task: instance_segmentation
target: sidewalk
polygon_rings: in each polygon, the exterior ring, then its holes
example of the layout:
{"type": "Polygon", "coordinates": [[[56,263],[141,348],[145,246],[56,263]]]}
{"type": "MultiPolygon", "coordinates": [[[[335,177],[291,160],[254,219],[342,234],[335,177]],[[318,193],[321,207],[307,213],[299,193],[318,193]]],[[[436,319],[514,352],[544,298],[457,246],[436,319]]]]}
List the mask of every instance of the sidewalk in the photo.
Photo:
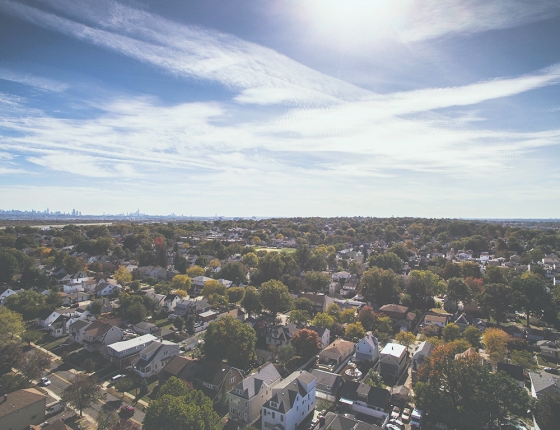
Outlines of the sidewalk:
{"type": "Polygon", "coordinates": [[[35,348],[45,353],[50,356],[54,360],[60,360],[62,361],[61,357],[49,351],[42,347],[37,345],[32,342],[30,345],[35,348]]]}

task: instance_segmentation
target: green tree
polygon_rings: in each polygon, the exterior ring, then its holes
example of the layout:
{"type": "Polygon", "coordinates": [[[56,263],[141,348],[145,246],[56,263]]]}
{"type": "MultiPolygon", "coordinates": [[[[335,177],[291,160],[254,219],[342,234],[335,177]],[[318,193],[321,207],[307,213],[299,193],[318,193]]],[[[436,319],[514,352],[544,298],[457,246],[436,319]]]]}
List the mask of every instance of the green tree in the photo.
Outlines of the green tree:
{"type": "Polygon", "coordinates": [[[327,308],[327,314],[328,314],[334,318],[337,323],[340,319],[340,317],[341,309],[338,304],[334,303],[331,303],[327,308]]]}
{"type": "Polygon", "coordinates": [[[361,293],[367,301],[374,303],[380,306],[390,303],[394,303],[398,300],[398,296],[401,291],[399,285],[397,276],[391,269],[385,270],[375,267],[364,272],[360,281],[361,293]]]}
{"type": "Polygon", "coordinates": [[[312,314],[314,309],[314,305],[312,301],[311,300],[304,297],[300,297],[294,301],[294,305],[296,309],[307,311],[310,314],[312,314]]]}
{"type": "Polygon", "coordinates": [[[95,369],[95,362],[93,359],[89,358],[82,363],[82,367],[86,373],[92,373],[95,369]]]}
{"type": "Polygon", "coordinates": [[[446,286],[439,276],[430,271],[424,270],[414,270],[409,273],[407,285],[407,293],[411,296],[413,307],[423,309],[431,307],[433,303],[433,297],[439,294],[443,294],[446,290],[446,286]]]}
{"type": "Polygon", "coordinates": [[[510,351],[510,355],[511,363],[517,365],[521,366],[528,370],[538,370],[539,367],[534,355],[531,352],[522,350],[514,350],[510,351]]]}
{"type": "Polygon", "coordinates": [[[551,394],[547,393],[536,402],[534,410],[537,422],[541,430],[553,430],[557,429],[558,424],[560,421],[560,393],[551,394]]]}
{"type": "Polygon", "coordinates": [[[95,430],[114,430],[114,426],[116,425],[119,420],[118,416],[113,411],[109,411],[102,408],[99,411],[96,418],[97,425],[95,430]]]}
{"type": "Polygon", "coordinates": [[[311,322],[311,325],[317,327],[330,329],[334,324],[335,323],[335,319],[333,317],[326,313],[320,312],[318,312],[315,316],[311,322]]]}
{"type": "Polygon", "coordinates": [[[512,288],[504,284],[487,284],[484,289],[484,290],[478,297],[478,302],[484,313],[493,317],[498,324],[506,319],[506,314],[512,310],[513,294],[512,288]]]}
{"type": "Polygon", "coordinates": [[[181,332],[185,323],[185,321],[179,316],[175,318],[173,322],[173,326],[180,332],[181,332]]]}
{"type": "Polygon", "coordinates": [[[540,276],[530,272],[525,272],[519,277],[513,280],[512,284],[512,288],[514,296],[514,302],[517,307],[524,310],[527,316],[527,327],[529,327],[529,320],[531,315],[536,314],[540,314],[550,300],[550,296],[546,290],[546,285],[544,281],[540,276]]]}
{"type": "Polygon", "coordinates": [[[353,323],[356,321],[356,314],[354,310],[355,309],[344,309],[340,314],[340,322],[344,324],[353,323]]]}
{"type": "Polygon", "coordinates": [[[442,336],[445,342],[451,342],[459,338],[461,333],[460,330],[459,326],[453,323],[449,323],[443,328],[442,332],[442,336]]]}
{"type": "Polygon", "coordinates": [[[379,373],[372,368],[371,368],[366,375],[363,380],[364,383],[373,387],[383,387],[384,385],[383,379],[379,373]]]}
{"type": "Polygon", "coordinates": [[[290,312],[289,319],[290,324],[291,323],[298,324],[306,324],[311,318],[308,312],[303,310],[295,309],[290,312]]]}
{"type": "Polygon", "coordinates": [[[306,272],[304,276],[305,284],[311,291],[316,292],[324,292],[328,287],[331,282],[330,276],[322,272],[306,272]]]}
{"type": "Polygon", "coordinates": [[[245,293],[244,297],[241,302],[242,307],[243,307],[249,316],[256,313],[260,312],[262,308],[261,298],[259,293],[255,287],[250,286],[245,289],[245,293]]]}
{"type": "Polygon", "coordinates": [[[96,316],[98,316],[102,313],[103,307],[103,301],[99,299],[90,302],[89,309],[92,314],[96,316]]]}
{"type": "Polygon", "coordinates": [[[406,347],[406,348],[408,352],[409,347],[416,341],[416,335],[415,337],[413,333],[406,331],[402,331],[404,332],[400,332],[396,335],[395,340],[400,344],[406,347]]]}
{"type": "Polygon", "coordinates": [[[9,296],[5,301],[5,307],[22,315],[24,320],[30,320],[36,318],[42,310],[46,308],[45,296],[32,290],[21,292],[15,295],[9,296]]]}
{"type": "Polygon", "coordinates": [[[16,275],[19,271],[19,265],[17,260],[12,253],[6,250],[0,249],[0,283],[6,283],[11,281],[14,275],[16,275]]]}
{"type": "Polygon", "coordinates": [[[82,374],[76,374],[71,378],[69,386],[64,391],[62,395],[62,400],[68,404],[78,409],[80,416],[83,416],[83,410],[101,398],[102,391],[100,385],[98,385],[93,377],[82,374]]]}
{"type": "Polygon", "coordinates": [[[215,294],[222,296],[226,296],[226,286],[220,283],[216,280],[212,279],[205,282],[202,290],[201,291],[201,295],[207,298],[215,294]]]}
{"type": "Polygon", "coordinates": [[[291,343],[295,349],[298,356],[308,359],[319,352],[321,348],[321,344],[318,335],[315,331],[308,329],[301,329],[292,336],[291,343]]]}
{"type": "Polygon", "coordinates": [[[133,390],[135,386],[135,384],[134,380],[130,377],[127,377],[119,379],[114,383],[113,387],[115,390],[122,393],[122,397],[124,400],[124,393],[133,390]]]}
{"type": "Polygon", "coordinates": [[[32,342],[33,343],[34,343],[43,338],[44,333],[38,330],[27,330],[22,334],[21,339],[22,341],[28,343],[30,347],[32,342]]]}
{"type": "Polygon", "coordinates": [[[244,297],[245,293],[245,288],[241,287],[232,287],[226,290],[229,303],[237,303],[241,302],[244,297]]]}
{"type": "Polygon", "coordinates": [[[8,339],[16,339],[20,338],[24,333],[24,326],[21,315],[5,307],[0,307],[0,326],[2,329],[2,335],[0,338],[0,343],[8,339]]]}
{"type": "Polygon", "coordinates": [[[191,266],[193,267],[189,267],[186,271],[186,273],[191,279],[200,276],[204,276],[206,272],[204,268],[197,266],[191,266]]]}
{"type": "Polygon", "coordinates": [[[18,364],[18,367],[22,374],[26,376],[28,379],[33,380],[38,379],[42,374],[44,370],[48,368],[52,361],[49,355],[37,349],[36,351],[22,355],[20,360],[18,364]]]}
{"type": "Polygon", "coordinates": [[[372,331],[376,330],[378,326],[378,322],[380,315],[375,313],[370,306],[365,306],[358,312],[358,319],[364,329],[368,331],[372,331]]]}
{"type": "Polygon", "coordinates": [[[447,287],[448,291],[448,298],[457,301],[461,301],[467,303],[472,299],[472,292],[466,284],[463,279],[454,277],[454,278],[449,279],[447,287]]]}
{"type": "Polygon", "coordinates": [[[463,331],[463,336],[474,348],[478,348],[480,346],[481,340],[481,333],[479,329],[473,326],[469,326],[463,331]]]}
{"type": "Polygon", "coordinates": [[[366,333],[364,329],[364,328],[360,322],[355,322],[357,323],[351,323],[346,326],[345,334],[345,338],[350,341],[354,341],[355,342],[360,340],[365,337],[366,333]]]}
{"type": "Polygon", "coordinates": [[[222,268],[220,272],[220,277],[224,279],[230,280],[236,284],[244,284],[246,281],[245,271],[243,265],[239,263],[230,262],[225,264],[222,268]]]}
{"type": "Polygon", "coordinates": [[[279,312],[290,308],[292,301],[288,288],[282,283],[276,280],[270,280],[262,284],[259,290],[262,306],[275,315],[279,312]]]}
{"type": "Polygon", "coordinates": [[[257,256],[254,252],[249,252],[243,256],[243,263],[250,267],[254,267],[253,268],[258,266],[259,260],[257,256]]]}
{"type": "Polygon", "coordinates": [[[210,357],[214,360],[220,360],[225,358],[230,364],[238,367],[245,368],[253,358],[257,337],[254,329],[250,326],[230,316],[227,316],[218,321],[210,323],[207,329],[203,349],[206,357],[210,357]]]}
{"type": "Polygon", "coordinates": [[[396,272],[400,272],[402,269],[402,265],[401,258],[396,254],[392,252],[387,252],[383,254],[373,255],[369,257],[368,262],[370,268],[376,267],[387,270],[387,269],[391,269],[396,272]]]}
{"type": "Polygon", "coordinates": [[[279,363],[285,368],[287,363],[291,359],[296,355],[296,351],[293,345],[289,344],[288,345],[284,345],[279,347],[277,351],[277,358],[279,363]]]}
{"type": "Polygon", "coordinates": [[[141,303],[136,302],[130,305],[126,311],[130,323],[135,324],[140,322],[144,320],[147,316],[148,312],[145,306],[141,303]]]}

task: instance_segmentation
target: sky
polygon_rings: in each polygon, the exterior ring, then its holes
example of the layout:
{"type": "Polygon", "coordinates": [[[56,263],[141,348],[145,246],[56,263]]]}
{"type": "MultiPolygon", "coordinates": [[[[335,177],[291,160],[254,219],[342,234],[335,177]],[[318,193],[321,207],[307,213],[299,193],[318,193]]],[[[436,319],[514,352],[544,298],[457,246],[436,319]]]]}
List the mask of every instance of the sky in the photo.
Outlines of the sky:
{"type": "Polygon", "coordinates": [[[560,209],[560,3],[556,0],[299,0],[154,0],[0,0],[0,209],[80,211],[85,214],[141,212],[148,214],[198,216],[403,216],[469,218],[559,218],[560,209]]]}

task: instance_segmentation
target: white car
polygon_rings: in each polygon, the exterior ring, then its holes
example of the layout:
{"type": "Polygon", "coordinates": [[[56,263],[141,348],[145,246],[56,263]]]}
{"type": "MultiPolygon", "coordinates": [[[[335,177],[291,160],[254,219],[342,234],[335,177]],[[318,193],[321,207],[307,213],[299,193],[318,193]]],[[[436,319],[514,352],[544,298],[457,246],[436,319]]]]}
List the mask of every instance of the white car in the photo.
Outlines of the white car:
{"type": "Polygon", "coordinates": [[[40,385],[45,386],[45,387],[51,385],[51,381],[47,378],[46,377],[42,377],[40,380],[40,385]]]}
{"type": "Polygon", "coordinates": [[[117,380],[122,378],[126,376],[122,374],[118,374],[114,376],[111,379],[112,382],[118,381],[117,380]]]}

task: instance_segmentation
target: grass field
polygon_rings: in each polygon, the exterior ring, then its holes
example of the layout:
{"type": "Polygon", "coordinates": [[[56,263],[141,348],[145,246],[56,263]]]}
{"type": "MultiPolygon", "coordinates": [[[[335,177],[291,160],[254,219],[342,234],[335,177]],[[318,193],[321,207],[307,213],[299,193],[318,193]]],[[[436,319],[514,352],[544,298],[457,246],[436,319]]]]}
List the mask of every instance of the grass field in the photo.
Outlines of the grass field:
{"type": "Polygon", "coordinates": [[[296,251],[296,249],[294,248],[283,248],[277,249],[279,248],[260,247],[258,247],[254,248],[258,251],[262,251],[261,250],[269,252],[279,252],[292,253],[296,251]]]}

